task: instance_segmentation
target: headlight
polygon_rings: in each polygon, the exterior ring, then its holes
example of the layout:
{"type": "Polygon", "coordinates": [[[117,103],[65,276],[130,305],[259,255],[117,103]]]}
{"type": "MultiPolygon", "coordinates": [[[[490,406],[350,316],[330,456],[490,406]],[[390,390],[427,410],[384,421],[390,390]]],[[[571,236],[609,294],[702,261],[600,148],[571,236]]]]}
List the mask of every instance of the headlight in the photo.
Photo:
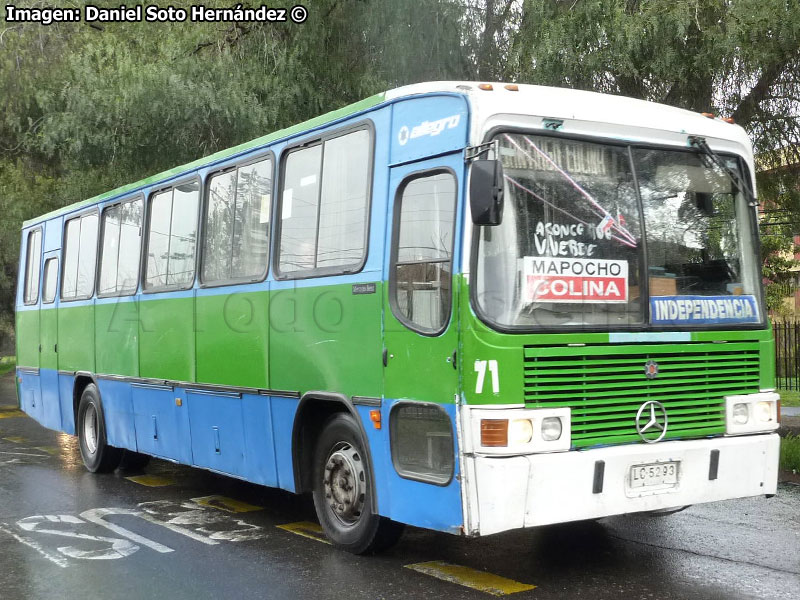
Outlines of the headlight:
{"type": "Polygon", "coordinates": [[[466,451],[494,455],[519,455],[543,452],[559,452],[569,450],[571,445],[570,424],[570,409],[565,407],[551,408],[499,408],[495,409],[464,407],[463,412],[464,424],[471,432],[465,444],[466,451]]]}
{"type": "Polygon", "coordinates": [[[770,402],[757,402],[756,407],[755,415],[757,421],[763,423],[769,423],[772,419],[772,407],[770,402]]]}
{"type": "Polygon", "coordinates": [[[751,394],[734,395],[725,397],[726,407],[726,434],[731,435],[737,435],[759,433],[774,431],[778,426],[778,403],[780,398],[777,393],[770,391],[751,394]]]}
{"type": "Polygon", "coordinates": [[[509,445],[514,446],[529,443],[533,436],[533,423],[528,419],[516,419],[509,422],[508,437],[509,445]]]}
{"type": "Polygon", "coordinates": [[[560,439],[562,432],[562,423],[560,417],[547,417],[542,420],[542,427],[541,431],[542,439],[546,441],[554,441],[560,439]]]}
{"type": "Polygon", "coordinates": [[[739,425],[743,425],[747,423],[749,419],[748,410],[747,404],[741,403],[736,403],[733,408],[733,422],[739,425]]]}

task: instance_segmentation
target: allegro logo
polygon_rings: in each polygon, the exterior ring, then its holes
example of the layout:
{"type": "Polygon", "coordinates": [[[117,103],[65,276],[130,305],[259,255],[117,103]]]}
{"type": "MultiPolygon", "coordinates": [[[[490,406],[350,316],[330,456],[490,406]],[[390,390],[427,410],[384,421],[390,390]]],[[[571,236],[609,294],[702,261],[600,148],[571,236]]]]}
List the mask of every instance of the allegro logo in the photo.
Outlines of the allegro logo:
{"type": "Polygon", "coordinates": [[[451,129],[455,128],[459,125],[461,115],[457,114],[434,121],[424,121],[410,129],[405,125],[401,127],[398,133],[398,141],[401,146],[405,145],[409,140],[425,136],[436,136],[446,129],[451,129]]]}

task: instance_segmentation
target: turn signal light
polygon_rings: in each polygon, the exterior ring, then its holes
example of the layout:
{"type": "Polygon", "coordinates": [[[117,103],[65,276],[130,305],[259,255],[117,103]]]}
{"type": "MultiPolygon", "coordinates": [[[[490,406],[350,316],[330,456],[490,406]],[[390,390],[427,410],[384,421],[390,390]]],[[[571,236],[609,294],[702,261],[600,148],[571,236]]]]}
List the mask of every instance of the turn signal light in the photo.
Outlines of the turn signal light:
{"type": "Polygon", "coordinates": [[[381,414],[380,410],[371,410],[369,414],[370,414],[370,419],[372,422],[375,429],[381,429],[381,414]]]}
{"type": "Polygon", "coordinates": [[[483,84],[479,84],[477,87],[482,90],[486,91],[490,91],[494,90],[492,84],[484,83],[483,84]]]}
{"type": "Polygon", "coordinates": [[[510,91],[519,91],[519,88],[517,84],[507,84],[503,87],[507,90],[510,91]]]}
{"type": "Polygon", "coordinates": [[[481,419],[481,445],[485,447],[504,447],[508,445],[508,419],[481,419]]]}
{"type": "Polygon", "coordinates": [[[714,119],[715,117],[714,113],[706,112],[702,112],[701,115],[711,119],[714,119]]]}
{"type": "Polygon", "coordinates": [[[735,120],[731,117],[724,117],[726,118],[722,118],[723,121],[730,124],[735,124],[735,120]]]}

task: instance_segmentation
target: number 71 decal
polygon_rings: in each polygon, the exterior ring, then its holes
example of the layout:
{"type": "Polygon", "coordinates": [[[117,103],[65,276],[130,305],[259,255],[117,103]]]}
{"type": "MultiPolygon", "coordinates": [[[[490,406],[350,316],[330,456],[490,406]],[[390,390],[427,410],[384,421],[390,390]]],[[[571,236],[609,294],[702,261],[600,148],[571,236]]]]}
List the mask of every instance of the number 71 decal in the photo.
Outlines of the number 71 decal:
{"type": "Polygon", "coordinates": [[[474,366],[474,370],[478,373],[475,392],[478,394],[482,393],[487,369],[487,365],[492,381],[492,391],[495,395],[499,393],[499,387],[498,364],[496,360],[476,360],[474,366]]]}

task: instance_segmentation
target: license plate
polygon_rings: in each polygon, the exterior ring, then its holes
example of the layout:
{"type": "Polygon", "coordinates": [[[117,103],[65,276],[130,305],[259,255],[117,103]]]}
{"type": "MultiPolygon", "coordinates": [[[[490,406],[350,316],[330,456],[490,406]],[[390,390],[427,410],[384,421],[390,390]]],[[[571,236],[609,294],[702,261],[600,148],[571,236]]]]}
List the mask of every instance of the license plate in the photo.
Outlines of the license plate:
{"type": "Polygon", "coordinates": [[[679,461],[672,461],[670,462],[665,462],[635,465],[630,468],[630,488],[643,488],[667,486],[674,486],[678,484],[679,461]]]}

